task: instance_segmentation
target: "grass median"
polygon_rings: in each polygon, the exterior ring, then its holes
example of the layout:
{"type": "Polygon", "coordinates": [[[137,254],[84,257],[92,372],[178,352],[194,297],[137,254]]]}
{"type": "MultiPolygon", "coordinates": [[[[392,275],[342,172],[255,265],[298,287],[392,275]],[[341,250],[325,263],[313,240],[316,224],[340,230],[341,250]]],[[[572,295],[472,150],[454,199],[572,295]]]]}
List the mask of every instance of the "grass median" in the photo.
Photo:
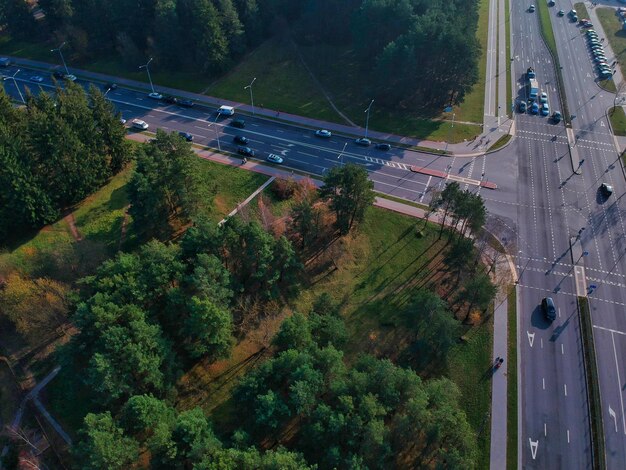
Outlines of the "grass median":
{"type": "Polygon", "coordinates": [[[614,135],[622,136],[626,136],[626,114],[621,106],[617,106],[612,108],[608,113],[609,118],[614,135]]]}

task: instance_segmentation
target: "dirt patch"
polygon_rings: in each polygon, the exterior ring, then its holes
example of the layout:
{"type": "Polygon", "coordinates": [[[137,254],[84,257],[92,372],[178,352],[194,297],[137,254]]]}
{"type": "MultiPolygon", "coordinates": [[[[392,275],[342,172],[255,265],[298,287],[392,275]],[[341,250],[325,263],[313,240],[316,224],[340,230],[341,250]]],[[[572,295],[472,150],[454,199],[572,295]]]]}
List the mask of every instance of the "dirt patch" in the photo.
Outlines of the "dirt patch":
{"type": "Polygon", "coordinates": [[[79,232],[76,226],[75,218],[73,213],[70,213],[64,217],[65,222],[67,223],[70,229],[70,231],[75,241],[81,241],[82,237],[79,232]]]}

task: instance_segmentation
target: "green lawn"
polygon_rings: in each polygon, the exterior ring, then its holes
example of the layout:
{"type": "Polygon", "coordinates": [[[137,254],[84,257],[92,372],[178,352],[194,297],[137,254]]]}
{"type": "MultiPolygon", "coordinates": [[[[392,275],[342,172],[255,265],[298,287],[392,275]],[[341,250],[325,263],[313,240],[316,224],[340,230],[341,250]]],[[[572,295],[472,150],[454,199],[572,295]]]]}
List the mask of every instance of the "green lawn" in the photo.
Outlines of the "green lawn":
{"type": "Polygon", "coordinates": [[[589,18],[589,14],[587,9],[584,3],[580,2],[574,4],[574,8],[577,12],[577,16],[581,19],[585,18],[589,18]]]}
{"type": "Polygon", "coordinates": [[[610,111],[608,113],[612,128],[615,135],[626,136],[626,115],[622,107],[620,106],[614,108],[610,111]]]}

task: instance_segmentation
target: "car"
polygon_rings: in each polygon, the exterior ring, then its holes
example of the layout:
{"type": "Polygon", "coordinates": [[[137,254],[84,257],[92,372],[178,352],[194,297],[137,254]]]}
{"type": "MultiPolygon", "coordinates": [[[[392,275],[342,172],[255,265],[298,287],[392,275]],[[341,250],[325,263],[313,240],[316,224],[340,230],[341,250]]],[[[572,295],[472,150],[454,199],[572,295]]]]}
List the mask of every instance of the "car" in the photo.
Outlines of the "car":
{"type": "Polygon", "coordinates": [[[607,63],[607,59],[605,56],[601,55],[596,55],[593,60],[594,60],[595,63],[607,63]]]}
{"type": "Polygon", "coordinates": [[[569,13],[570,16],[577,16],[577,13],[575,9],[572,9],[569,13]]]}
{"type": "Polygon", "coordinates": [[[370,139],[363,137],[365,138],[360,138],[355,140],[355,143],[358,145],[363,146],[367,146],[371,145],[371,140],[368,140],[370,139]]]}
{"type": "Polygon", "coordinates": [[[60,70],[55,70],[52,74],[53,77],[57,79],[63,79],[65,75],[65,73],[60,70]]]}
{"type": "Polygon", "coordinates": [[[541,115],[544,116],[548,116],[550,112],[548,103],[544,103],[541,108],[541,115]]]}
{"type": "Polygon", "coordinates": [[[376,149],[384,151],[388,151],[391,149],[391,145],[387,143],[379,143],[376,145],[376,149]]]}
{"type": "Polygon", "coordinates": [[[189,108],[193,107],[195,103],[191,100],[187,99],[181,99],[183,100],[178,100],[178,105],[184,107],[189,107],[189,108]]]}
{"type": "Polygon", "coordinates": [[[594,55],[599,54],[604,54],[605,51],[604,50],[602,47],[603,46],[593,46],[591,49],[591,51],[594,55]]]}
{"type": "Polygon", "coordinates": [[[543,312],[545,316],[548,321],[552,321],[556,319],[556,310],[554,302],[551,297],[547,297],[543,299],[541,304],[543,312]]]}
{"type": "Polygon", "coordinates": [[[535,5],[533,4],[531,4],[528,9],[529,12],[535,12],[535,5]]]}
{"type": "Polygon", "coordinates": [[[597,39],[593,38],[591,39],[589,39],[588,42],[589,47],[597,46],[602,47],[603,47],[601,43],[597,39]]]}
{"type": "Polygon", "coordinates": [[[547,93],[545,92],[541,92],[539,101],[541,102],[539,103],[547,103],[548,99],[547,93]]]}
{"type": "Polygon", "coordinates": [[[30,81],[38,83],[40,83],[44,81],[43,77],[39,76],[32,76],[31,78],[30,76],[30,81]]]}
{"type": "Polygon", "coordinates": [[[613,74],[611,73],[613,72],[601,72],[599,75],[599,76],[602,80],[606,80],[611,78],[613,74]]]}
{"type": "Polygon", "coordinates": [[[589,28],[593,27],[593,24],[591,23],[586,23],[582,25],[582,28],[589,28]]]}
{"type": "Polygon", "coordinates": [[[604,52],[593,53],[594,59],[599,59],[600,61],[604,61],[608,62],[608,60],[604,52]]]}
{"type": "Polygon", "coordinates": [[[572,22],[576,22],[578,21],[578,17],[575,15],[573,16],[572,17],[572,22]]]}
{"type": "Polygon", "coordinates": [[[587,36],[595,36],[593,35],[597,36],[597,32],[595,30],[591,29],[590,29],[586,31],[587,36]]]}
{"type": "Polygon", "coordinates": [[[269,162],[279,164],[283,163],[283,158],[278,155],[274,154],[268,154],[267,158],[265,159],[269,162]]]}
{"type": "Polygon", "coordinates": [[[105,90],[116,90],[118,87],[118,85],[114,83],[106,83],[104,87],[105,90]]]}
{"type": "Polygon", "coordinates": [[[122,117],[120,117],[120,123],[123,125],[125,125],[127,121],[127,120],[122,117]]]}
{"type": "Polygon", "coordinates": [[[245,121],[241,119],[236,119],[231,121],[230,125],[237,128],[244,128],[245,126],[245,121]]]}
{"type": "Polygon", "coordinates": [[[138,119],[133,119],[132,123],[132,127],[136,129],[142,130],[146,130],[150,127],[149,126],[145,121],[138,119]]]}
{"type": "Polygon", "coordinates": [[[148,96],[149,98],[157,100],[161,100],[163,97],[163,95],[157,92],[152,92],[148,94],[148,96]]]}
{"type": "Polygon", "coordinates": [[[233,142],[244,145],[248,143],[249,141],[249,139],[247,137],[238,135],[233,138],[233,142]]]}
{"type": "Polygon", "coordinates": [[[178,99],[172,96],[166,95],[162,97],[162,101],[168,104],[176,104],[178,103],[178,99]]]}
{"type": "Polygon", "coordinates": [[[253,157],[255,155],[254,151],[250,148],[246,146],[239,146],[237,149],[237,153],[245,156],[249,156],[253,157]]]}
{"type": "Polygon", "coordinates": [[[12,64],[12,60],[10,58],[4,57],[0,57],[0,66],[3,67],[7,67],[11,65],[12,64]]]}
{"type": "Polygon", "coordinates": [[[612,195],[613,191],[613,187],[610,185],[606,183],[602,183],[599,189],[602,195],[606,198],[610,197],[612,195]]]}
{"type": "Polygon", "coordinates": [[[555,6],[555,0],[549,0],[548,2],[548,6],[551,7],[555,6]]]}
{"type": "Polygon", "coordinates": [[[597,68],[602,71],[602,70],[611,71],[612,71],[610,66],[602,64],[598,65],[597,64],[597,68]]]}
{"type": "Polygon", "coordinates": [[[521,113],[525,113],[527,108],[527,105],[525,101],[520,101],[518,107],[519,112],[521,113]]]}
{"type": "Polygon", "coordinates": [[[559,10],[557,14],[559,17],[563,17],[565,14],[564,10],[559,10]]]}
{"type": "Polygon", "coordinates": [[[193,140],[193,135],[187,132],[181,131],[179,131],[178,134],[180,136],[186,140],[188,142],[192,142],[193,140]]]}
{"type": "Polygon", "coordinates": [[[581,25],[585,23],[589,22],[591,21],[587,18],[584,18],[579,20],[579,24],[581,25]]]}
{"type": "Polygon", "coordinates": [[[539,107],[538,103],[534,102],[533,102],[531,106],[531,113],[534,114],[538,114],[539,112],[539,107]]]}
{"type": "Polygon", "coordinates": [[[67,74],[62,77],[66,80],[73,82],[77,80],[77,77],[75,75],[71,74],[67,74]]]}
{"type": "Polygon", "coordinates": [[[562,116],[560,112],[559,111],[555,111],[552,116],[552,119],[555,124],[557,124],[562,120],[562,116]]]}
{"type": "Polygon", "coordinates": [[[326,138],[330,138],[332,135],[333,134],[329,131],[324,129],[320,129],[320,130],[315,131],[315,135],[318,137],[326,138]]]}

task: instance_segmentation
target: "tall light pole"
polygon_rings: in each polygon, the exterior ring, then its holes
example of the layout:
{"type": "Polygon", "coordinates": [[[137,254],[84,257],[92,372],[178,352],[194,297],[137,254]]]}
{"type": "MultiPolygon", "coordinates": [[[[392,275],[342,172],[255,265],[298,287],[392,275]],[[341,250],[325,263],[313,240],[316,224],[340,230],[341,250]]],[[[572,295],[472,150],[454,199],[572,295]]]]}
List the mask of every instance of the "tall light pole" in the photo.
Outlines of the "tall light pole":
{"type": "Polygon", "coordinates": [[[251,102],[252,112],[253,116],[255,113],[254,109],[253,92],[252,87],[254,82],[256,81],[256,77],[255,76],[249,85],[244,87],[244,89],[249,89],[251,102]]]}
{"type": "Polygon", "coordinates": [[[152,92],[153,93],[155,93],[155,91],[151,77],[150,73],[149,66],[153,59],[154,58],[150,58],[147,64],[143,65],[139,67],[140,70],[144,68],[146,69],[150,84],[152,92]]]}
{"type": "Polygon", "coordinates": [[[370,112],[371,107],[374,101],[374,99],[372,99],[368,107],[365,111],[366,115],[366,121],[365,136],[363,137],[367,138],[368,134],[368,128],[370,112]]]}
{"type": "Polygon", "coordinates": [[[13,75],[12,77],[5,77],[4,80],[11,79],[13,80],[16,87],[18,91],[21,100],[25,105],[25,101],[20,89],[15,78],[18,73],[19,73],[21,69],[18,69],[13,75]]]}
{"type": "Polygon", "coordinates": [[[67,75],[69,75],[69,71],[63,56],[62,52],[62,48],[65,46],[66,42],[63,42],[59,47],[55,49],[51,49],[51,52],[58,52],[62,61],[66,74],[67,75]]]}
{"type": "Polygon", "coordinates": [[[342,150],[338,156],[338,160],[340,160],[340,166],[343,166],[343,154],[347,145],[347,141],[345,144],[344,142],[344,146],[342,150]]]}

